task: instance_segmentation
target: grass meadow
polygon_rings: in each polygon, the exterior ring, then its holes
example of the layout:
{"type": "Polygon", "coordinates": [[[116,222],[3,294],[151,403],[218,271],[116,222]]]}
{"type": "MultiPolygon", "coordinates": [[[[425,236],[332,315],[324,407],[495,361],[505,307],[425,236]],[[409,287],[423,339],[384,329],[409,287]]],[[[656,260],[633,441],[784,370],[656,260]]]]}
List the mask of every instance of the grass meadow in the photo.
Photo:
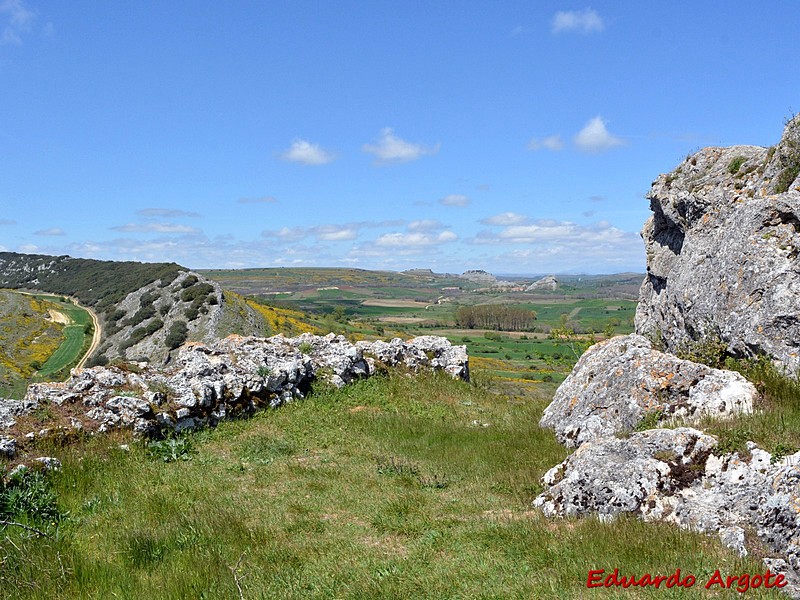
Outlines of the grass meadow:
{"type": "MultiPolygon", "coordinates": [[[[50,476],[49,519],[29,517],[21,503],[13,519],[42,529],[46,538],[17,527],[7,527],[0,542],[0,596],[7,598],[356,598],[646,598],[728,597],[730,593],[676,589],[588,590],[586,584],[589,569],[619,570],[627,574],[671,574],[678,568],[704,582],[718,568],[725,574],[764,572],[759,561],[739,559],[712,538],[627,518],[604,524],[594,518],[547,521],[529,505],[540,489],[539,477],[569,453],[537,422],[556,384],[525,385],[507,380],[498,381],[478,370],[471,385],[430,373],[413,378],[397,373],[362,381],[341,390],[320,388],[305,400],[174,441],[150,446],[121,436],[100,436],[64,447],[40,448],[64,461],[63,470],[50,476]]],[[[779,597],[754,589],[748,598],[779,597]]]]}

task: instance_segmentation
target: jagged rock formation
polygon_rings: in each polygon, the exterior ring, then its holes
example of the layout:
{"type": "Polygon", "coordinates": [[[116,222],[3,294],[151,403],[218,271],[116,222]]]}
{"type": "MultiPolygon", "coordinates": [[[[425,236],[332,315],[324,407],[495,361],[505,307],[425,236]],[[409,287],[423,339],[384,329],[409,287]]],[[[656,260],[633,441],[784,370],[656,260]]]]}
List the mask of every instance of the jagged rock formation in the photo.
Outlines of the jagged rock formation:
{"type": "Polygon", "coordinates": [[[797,266],[800,238],[800,115],[788,123],[781,142],[771,150],[759,147],[705,148],[685,160],[674,172],[657,178],[648,196],[653,214],[642,229],[647,255],[647,276],[642,286],[636,317],[636,332],[658,339],[672,352],[710,338],[719,338],[732,356],[765,354],[781,362],[791,374],[800,370],[800,270],[797,266]]]}
{"type": "Polygon", "coordinates": [[[559,441],[569,447],[576,447],[588,441],[634,430],[647,414],[653,413],[661,422],[677,418],[696,420],[705,415],[721,417],[739,413],[751,413],[758,394],[754,386],[737,372],[715,369],[654,350],[646,338],[634,334],[626,336],[619,336],[594,345],[583,354],[571,373],[558,389],[551,404],[545,410],[539,426],[553,428],[559,441]]]}
{"type": "Polygon", "coordinates": [[[525,290],[526,292],[547,291],[556,291],[559,287],[559,283],[555,276],[551,275],[548,275],[530,284],[525,290]]]}
{"type": "Polygon", "coordinates": [[[292,339],[282,335],[266,338],[232,336],[208,344],[192,343],[182,346],[168,366],[158,368],[142,362],[135,371],[98,367],[76,370],[68,382],[31,384],[23,402],[0,400],[0,453],[11,456],[41,432],[24,423],[24,416],[42,407],[50,406],[62,419],[60,424],[63,428],[102,431],[123,427],[148,435],[212,425],[226,418],[247,415],[262,407],[275,407],[305,396],[316,378],[341,387],[357,379],[370,376],[382,367],[400,365],[412,370],[426,369],[443,370],[455,377],[469,380],[468,357],[464,346],[453,347],[445,338],[425,336],[407,341],[349,343],[343,336],[303,334],[292,339]]]}
{"type": "Polygon", "coordinates": [[[606,520],[625,512],[636,514],[645,520],[663,520],[691,530],[718,534],[723,543],[747,556],[746,531],[753,531],[767,548],[784,558],[765,559],[766,564],[775,572],[783,573],[791,585],[783,589],[795,597],[800,597],[797,574],[800,570],[800,452],[775,462],[769,453],[749,443],[750,459],[734,454],[716,454],[717,438],[691,428],[655,429],[631,434],[630,438],[604,437],[585,443],[568,458],[545,474],[542,481],[550,487],[533,502],[548,516],[575,516],[595,513],[606,520]]]}

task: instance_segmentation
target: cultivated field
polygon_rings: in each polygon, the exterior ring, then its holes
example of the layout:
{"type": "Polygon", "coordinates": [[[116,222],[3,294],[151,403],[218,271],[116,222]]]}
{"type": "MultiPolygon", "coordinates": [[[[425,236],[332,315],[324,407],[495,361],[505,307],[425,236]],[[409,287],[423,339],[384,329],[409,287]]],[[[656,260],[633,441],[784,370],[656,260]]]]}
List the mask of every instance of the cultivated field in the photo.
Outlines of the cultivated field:
{"type": "Polygon", "coordinates": [[[28,382],[35,381],[63,379],[85,354],[91,341],[93,330],[92,319],[87,311],[62,297],[40,294],[32,295],[9,291],[0,291],[0,392],[1,397],[19,397],[23,395],[28,382]]]}

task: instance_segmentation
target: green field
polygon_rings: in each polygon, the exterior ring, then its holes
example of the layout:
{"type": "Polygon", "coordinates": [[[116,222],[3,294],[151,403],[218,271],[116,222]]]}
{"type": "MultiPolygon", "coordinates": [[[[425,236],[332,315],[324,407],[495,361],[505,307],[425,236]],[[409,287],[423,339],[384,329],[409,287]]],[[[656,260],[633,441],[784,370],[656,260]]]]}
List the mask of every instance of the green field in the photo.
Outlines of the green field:
{"type": "Polygon", "coordinates": [[[47,299],[57,306],[59,311],[66,315],[72,323],[65,326],[63,332],[64,340],[59,347],[50,357],[39,372],[40,378],[48,378],[60,372],[67,371],[79,361],[85,353],[92,338],[93,324],[91,317],[88,311],[70,302],[63,302],[60,297],[46,296],[36,296],[47,299]]]}

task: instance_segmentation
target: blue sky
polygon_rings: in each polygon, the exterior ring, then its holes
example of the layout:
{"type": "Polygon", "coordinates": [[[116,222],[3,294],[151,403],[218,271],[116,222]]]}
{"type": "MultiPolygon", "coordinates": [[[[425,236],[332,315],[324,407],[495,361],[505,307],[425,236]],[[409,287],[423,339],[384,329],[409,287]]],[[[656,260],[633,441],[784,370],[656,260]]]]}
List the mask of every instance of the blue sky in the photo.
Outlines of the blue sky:
{"type": "Polygon", "coordinates": [[[759,5],[751,2],[605,2],[267,1],[72,2],[33,0],[0,0],[0,250],[122,260],[175,261],[192,268],[283,266],[348,266],[373,269],[431,268],[442,273],[478,268],[504,274],[643,271],[646,258],[638,232],[649,214],[646,193],[654,177],[675,167],[688,153],[708,145],[777,143],[785,120],[800,104],[796,75],[798,3],[788,0],[759,5]]]}

